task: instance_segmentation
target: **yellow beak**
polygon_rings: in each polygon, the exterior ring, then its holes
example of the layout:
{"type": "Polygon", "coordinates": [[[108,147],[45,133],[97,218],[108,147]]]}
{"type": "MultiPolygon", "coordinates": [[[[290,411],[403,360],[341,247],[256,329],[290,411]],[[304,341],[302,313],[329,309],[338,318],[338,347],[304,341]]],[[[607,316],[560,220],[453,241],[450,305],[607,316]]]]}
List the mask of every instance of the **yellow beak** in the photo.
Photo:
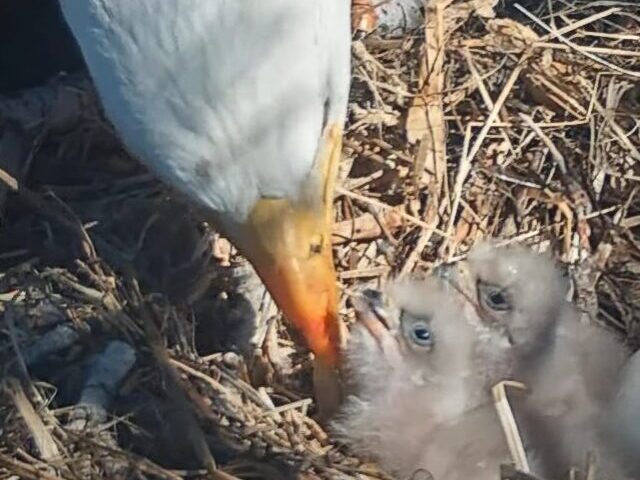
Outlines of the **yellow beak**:
{"type": "Polygon", "coordinates": [[[245,223],[233,229],[231,239],[251,262],[275,301],[286,317],[303,335],[308,345],[322,364],[332,367],[338,365],[341,337],[337,306],[337,291],[331,244],[332,210],[334,184],[341,151],[341,128],[329,125],[324,132],[321,148],[315,163],[315,169],[298,199],[262,199],[257,202],[245,223]]]}

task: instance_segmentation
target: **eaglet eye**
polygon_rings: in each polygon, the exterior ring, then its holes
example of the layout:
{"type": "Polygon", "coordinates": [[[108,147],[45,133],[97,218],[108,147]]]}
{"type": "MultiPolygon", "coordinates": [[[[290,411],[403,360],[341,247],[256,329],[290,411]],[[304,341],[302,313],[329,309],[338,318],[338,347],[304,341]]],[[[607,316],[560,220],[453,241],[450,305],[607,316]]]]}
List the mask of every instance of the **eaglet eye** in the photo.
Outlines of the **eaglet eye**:
{"type": "Polygon", "coordinates": [[[411,339],[413,343],[421,347],[430,347],[433,343],[433,336],[431,331],[427,323],[421,321],[413,324],[410,328],[409,334],[411,339]]]}
{"type": "Polygon", "coordinates": [[[511,310],[513,308],[510,296],[507,289],[499,286],[482,282],[478,282],[477,286],[478,290],[478,296],[481,302],[485,307],[495,311],[502,312],[511,310]]]}

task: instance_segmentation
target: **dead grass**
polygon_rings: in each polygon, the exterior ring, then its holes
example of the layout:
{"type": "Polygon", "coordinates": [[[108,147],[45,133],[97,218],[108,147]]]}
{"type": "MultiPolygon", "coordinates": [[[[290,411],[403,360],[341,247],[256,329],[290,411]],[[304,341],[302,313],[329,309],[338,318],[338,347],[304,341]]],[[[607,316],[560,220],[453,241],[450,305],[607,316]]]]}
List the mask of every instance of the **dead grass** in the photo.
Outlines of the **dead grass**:
{"type": "MultiPolygon", "coordinates": [[[[0,360],[5,380],[0,399],[0,478],[53,479],[90,478],[385,478],[375,467],[349,455],[314,422],[309,381],[310,362],[268,301],[262,302],[258,332],[252,345],[239,345],[237,325],[224,319],[238,317],[243,304],[235,295],[239,260],[227,243],[200,224],[187,208],[126,154],[100,112],[87,80],[63,77],[39,90],[0,100],[0,159],[5,187],[0,193],[4,214],[0,244],[0,360]],[[129,345],[136,361],[106,417],[80,413],[76,404],[86,392],[85,377],[118,339],[129,345]]],[[[640,166],[640,7],[635,2],[560,0],[522,2],[524,7],[496,8],[496,18],[486,17],[491,2],[432,1],[424,28],[400,38],[369,37],[354,43],[353,90],[336,206],[335,255],[343,291],[342,314],[352,318],[344,300],[351,289],[461,258],[476,241],[487,236],[549,248],[573,275],[578,305],[638,346],[639,340],[640,258],[640,166]]]]}

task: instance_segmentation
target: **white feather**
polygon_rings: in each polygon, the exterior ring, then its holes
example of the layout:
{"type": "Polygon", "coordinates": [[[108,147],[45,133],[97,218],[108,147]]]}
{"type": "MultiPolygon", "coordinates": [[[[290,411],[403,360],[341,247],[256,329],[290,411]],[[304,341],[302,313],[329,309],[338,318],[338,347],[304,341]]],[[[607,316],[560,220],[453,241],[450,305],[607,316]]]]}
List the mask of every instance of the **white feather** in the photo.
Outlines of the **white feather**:
{"type": "Polygon", "coordinates": [[[324,0],[315,2],[288,0],[61,0],[62,11],[81,48],[107,114],[128,148],[162,178],[205,207],[241,221],[259,197],[295,197],[311,172],[324,121],[344,123],[348,93],[350,47],[349,2],[345,0],[324,0]]]}

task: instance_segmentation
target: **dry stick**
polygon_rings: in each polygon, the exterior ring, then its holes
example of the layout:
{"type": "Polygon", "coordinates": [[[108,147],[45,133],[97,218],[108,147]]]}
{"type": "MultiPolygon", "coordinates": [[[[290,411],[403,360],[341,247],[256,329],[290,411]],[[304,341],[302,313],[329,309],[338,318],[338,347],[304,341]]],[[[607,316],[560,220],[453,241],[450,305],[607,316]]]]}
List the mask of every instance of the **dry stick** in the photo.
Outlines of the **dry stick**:
{"type": "Polygon", "coordinates": [[[529,79],[533,82],[540,88],[546,90],[547,96],[551,99],[564,110],[577,118],[584,118],[587,112],[586,108],[577,100],[567,93],[561,87],[554,84],[554,82],[537,72],[531,72],[529,79]]]}
{"type": "MultiPolygon", "coordinates": [[[[598,20],[605,18],[622,10],[620,7],[614,7],[597,13],[573,23],[567,25],[559,29],[554,29],[546,35],[540,38],[540,42],[552,39],[559,35],[563,35],[569,33],[598,20]]],[[[534,45],[538,43],[537,41],[534,45]]]]}
{"type": "Polygon", "coordinates": [[[545,145],[548,148],[551,155],[560,169],[563,175],[567,175],[567,169],[565,159],[557,148],[548,136],[538,127],[530,116],[520,112],[519,116],[529,128],[531,128],[545,145]]]}
{"type": "MultiPolygon", "coordinates": [[[[564,179],[565,181],[568,173],[565,160],[563,156],[551,140],[540,128],[536,126],[531,117],[523,113],[520,113],[520,117],[528,127],[530,127],[547,148],[558,166],[564,179]]],[[[559,204],[559,208],[562,213],[567,219],[566,229],[564,241],[564,250],[566,253],[570,252],[572,239],[571,236],[572,227],[571,227],[573,216],[571,211],[566,208],[562,208],[559,204]]]]}
{"type": "Polygon", "coordinates": [[[14,192],[18,192],[19,188],[18,181],[4,170],[0,169],[0,181],[10,190],[14,192]]]}
{"type": "Polygon", "coordinates": [[[82,225],[68,218],[47,204],[41,196],[34,193],[24,187],[11,175],[4,170],[0,168],[0,183],[2,183],[15,193],[31,208],[53,219],[77,235],[82,239],[82,247],[84,255],[91,260],[95,260],[97,256],[93,243],[82,225]]]}
{"type": "Polygon", "coordinates": [[[0,452],[0,467],[24,480],[66,480],[63,478],[49,473],[32,465],[27,464],[0,452]]]}
{"type": "Polygon", "coordinates": [[[634,160],[640,161],[640,153],[633,143],[629,139],[623,130],[618,124],[610,113],[596,100],[595,106],[599,113],[605,118],[611,129],[616,135],[620,143],[629,153],[634,160]]]}
{"type": "Polygon", "coordinates": [[[92,446],[92,450],[97,450],[98,453],[102,453],[112,459],[120,459],[128,465],[133,470],[165,480],[184,480],[175,470],[168,470],[145,457],[140,456],[131,452],[118,449],[95,440],[83,434],[71,431],[66,431],[72,440],[82,445],[92,446]]]}
{"type": "MultiPolygon", "coordinates": [[[[468,48],[464,48],[463,51],[464,56],[467,61],[468,66],[476,85],[488,109],[494,109],[494,103],[486,87],[482,77],[478,71],[472,56],[468,48]]],[[[502,136],[509,148],[509,150],[513,152],[514,148],[507,132],[503,129],[500,130],[502,136]]],[[[502,118],[507,121],[506,115],[502,118]]]]}
{"type": "MultiPolygon", "coordinates": [[[[20,376],[25,386],[29,387],[31,391],[31,395],[34,400],[43,405],[46,404],[38,389],[36,389],[32,382],[25,359],[19,345],[16,334],[16,330],[12,305],[8,305],[4,313],[5,320],[8,326],[8,332],[13,350],[15,354],[15,360],[18,366],[18,376],[20,376]]],[[[41,414],[47,417],[50,425],[56,422],[49,413],[49,411],[45,408],[41,410],[41,414]]]]}
{"type": "Polygon", "coordinates": [[[452,233],[460,202],[462,188],[468,174],[471,169],[471,162],[480,149],[485,138],[497,119],[502,108],[522,70],[524,69],[526,62],[531,55],[531,50],[527,50],[522,56],[520,60],[512,72],[500,94],[496,101],[475,142],[467,154],[463,154],[459,165],[454,188],[454,200],[452,205],[452,209],[446,232],[446,237],[451,238],[452,233]]]}
{"type": "MultiPolygon", "coordinates": [[[[604,54],[627,57],[640,57],[640,51],[636,51],[619,49],[614,49],[603,47],[581,46],[581,51],[586,52],[604,54]]],[[[548,42],[540,42],[538,41],[533,44],[533,47],[567,51],[572,50],[571,46],[548,42]]]]}
{"type": "Polygon", "coordinates": [[[442,185],[446,174],[446,128],[443,109],[444,75],[444,61],[446,32],[444,31],[445,23],[444,17],[446,8],[450,5],[451,1],[440,1],[436,2],[434,9],[430,11],[436,15],[428,15],[425,21],[425,41],[426,45],[424,57],[424,80],[427,84],[423,86],[423,93],[426,103],[425,111],[428,128],[425,132],[422,141],[427,141],[427,145],[430,149],[429,155],[432,161],[432,169],[434,173],[435,181],[442,185]]]}
{"type": "MultiPolygon", "coordinates": [[[[555,129],[564,127],[573,126],[584,125],[588,121],[584,119],[576,120],[556,122],[536,122],[536,125],[541,128],[549,128],[555,129]]],[[[507,122],[498,121],[493,124],[494,127],[499,128],[511,128],[515,126],[519,126],[518,123],[509,121],[507,122]]],[[[484,125],[484,122],[474,121],[470,121],[467,125],[474,127],[480,127],[484,125]]]]}
{"type": "MultiPolygon", "coordinates": [[[[21,178],[31,147],[31,142],[28,136],[20,127],[16,126],[7,121],[0,132],[0,167],[6,171],[21,178]]],[[[6,196],[7,192],[11,189],[6,186],[0,185],[0,213],[4,209],[6,196]]]]}
{"type": "MultiPolygon", "coordinates": [[[[519,244],[543,234],[545,232],[553,229],[567,222],[562,221],[552,223],[548,224],[538,229],[523,233],[510,238],[496,241],[496,246],[501,247],[513,244],[519,244]]],[[[592,212],[584,216],[585,221],[595,218],[605,215],[619,209],[619,206],[613,206],[594,212],[592,212]]],[[[469,254],[468,251],[459,255],[451,257],[447,260],[448,262],[455,263],[467,258],[469,254]]]]}
{"type": "Polygon", "coordinates": [[[491,111],[489,116],[485,122],[475,142],[464,161],[468,164],[471,162],[480,149],[485,138],[497,119],[502,108],[521,72],[524,68],[528,59],[531,55],[532,51],[526,51],[523,55],[517,65],[512,72],[499,96],[495,102],[494,108],[491,111]]]}
{"type": "MultiPolygon", "coordinates": [[[[583,125],[589,122],[597,102],[597,95],[600,79],[600,75],[597,75],[595,84],[594,84],[591,97],[587,111],[583,118],[578,120],[555,122],[534,122],[534,125],[538,128],[561,128],[579,125],[583,125]]],[[[517,125],[516,123],[508,121],[494,122],[494,127],[509,128],[517,125]]],[[[484,125],[482,122],[472,121],[467,124],[475,127],[484,125]]]]}
{"type": "Polygon", "coordinates": [[[227,393],[226,388],[220,383],[211,377],[175,359],[169,358],[168,360],[170,364],[190,375],[203,381],[209,385],[216,393],[216,394],[223,395],[227,393]]]}
{"type": "Polygon", "coordinates": [[[424,83],[421,89],[421,95],[415,98],[408,116],[414,120],[407,119],[407,135],[410,141],[420,133],[421,141],[414,167],[414,181],[417,188],[425,168],[433,173],[429,183],[430,197],[426,215],[430,228],[423,230],[401,269],[399,274],[403,275],[412,271],[422,252],[429,242],[439,221],[438,213],[440,200],[443,194],[443,187],[446,183],[446,127],[443,108],[445,39],[446,37],[444,16],[446,8],[450,5],[449,1],[436,1],[434,6],[425,10],[425,50],[421,60],[420,77],[424,83]],[[412,133],[410,127],[419,127],[416,131],[412,133]]]}
{"type": "MultiPolygon", "coordinates": [[[[433,228],[431,225],[405,212],[400,211],[389,205],[379,201],[354,192],[352,192],[338,186],[335,190],[337,195],[342,195],[377,207],[383,209],[396,211],[402,218],[415,225],[425,229],[429,229],[433,228]]],[[[448,234],[436,228],[432,232],[446,239],[447,235],[448,234]]]]}
{"type": "MultiPolygon", "coordinates": [[[[332,235],[332,245],[337,245],[344,244],[351,241],[359,241],[370,240],[378,238],[382,235],[391,236],[392,232],[400,228],[403,224],[398,211],[401,208],[396,208],[380,214],[366,213],[350,220],[345,220],[334,224],[332,235]]],[[[396,239],[388,238],[388,240],[394,241],[396,239]]],[[[372,211],[375,208],[371,206],[372,211]]]]}
{"type": "Polygon", "coordinates": [[[174,402],[181,410],[191,445],[195,453],[203,463],[212,479],[221,480],[233,478],[219,470],[207,443],[204,432],[197,423],[193,409],[178,373],[174,367],[163,344],[161,335],[147,307],[143,302],[140,292],[137,295],[140,300],[140,306],[143,311],[143,323],[147,340],[155,360],[160,369],[167,384],[167,391],[174,402]]]}
{"type": "Polygon", "coordinates": [[[577,34],[583,37],[592,37],[608,39],[619,41],[629,40],[634,41],[640,41],[640,35],[628,34],[623,34],[611,33],[592,31],[584,31],[577,34]]]}
{"type": "Polygon", "coordinates": [[[15,362],[17,363],[19,374],[24,380],[29,382],[31,381],[27,364],[24,356],[19,344],[17,335],[16,334],[16,330],[14,316],[14,311],[11,304],[4,310],[4,318],[8,327],[7,331],[15,356],[15,362]]]}
{"type": "Polygon", "coordinates": [[[492,387],[492,393],[496,410],[498,414],[503,431],[505,435],[512,459],[517,469],[528,474],[530,469],[518,427],[510,405],[506,391],[506,387],[511,387],[523,390],[527,390],[523,383],[511,381],[503,381],[492,387]]]}
{"type": "Polygon", "coordinates": [[[569,40],[557,31],[555,31],[540,19],[526,9],[517,3],[513,5],[531,20],[551,34],[556,37],[562,42],[584,56],[595,62],[605,66],[615,71],[636,78],[640,78],[640,72],[633,71],[620,67],[597,56],[587,51],[582,47],[569,40]]]}
{"type": "Polygon", "coordinates": [[[12,399],[27,428],[30,433],[42,460],[50,460],[60,456],[58,447],[46,426],[32,405],[18,380],[14,378],[9,378],[6,382],[4,389],[12,399]]]}

